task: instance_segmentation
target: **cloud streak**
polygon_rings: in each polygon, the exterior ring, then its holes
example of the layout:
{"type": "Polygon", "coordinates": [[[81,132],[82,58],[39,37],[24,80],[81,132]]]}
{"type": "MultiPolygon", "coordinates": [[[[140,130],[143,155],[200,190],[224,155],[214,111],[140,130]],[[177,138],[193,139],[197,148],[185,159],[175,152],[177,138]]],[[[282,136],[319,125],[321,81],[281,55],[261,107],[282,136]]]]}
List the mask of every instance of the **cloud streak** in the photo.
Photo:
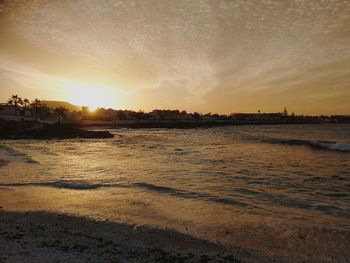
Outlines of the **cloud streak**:
{"type": "Polygon", "coordinates": [[[228,113],[233,111],[280,110],[284,105],[304,113],[350,113],[348,106],[342,103],[344,95],[349,99],[350,47],[350,2],[343,0],[317,1],[313,0],[275,1],[240,0],[232,1],[113,1],[44,1],[30,1],[19,0],[1,3],[0,36],[0,55],[25,66],[49,75],[76,81],[89,81],[102,83],[129,94],[125,99],[129,107],[150,109],[164,107],[228,113]]]}

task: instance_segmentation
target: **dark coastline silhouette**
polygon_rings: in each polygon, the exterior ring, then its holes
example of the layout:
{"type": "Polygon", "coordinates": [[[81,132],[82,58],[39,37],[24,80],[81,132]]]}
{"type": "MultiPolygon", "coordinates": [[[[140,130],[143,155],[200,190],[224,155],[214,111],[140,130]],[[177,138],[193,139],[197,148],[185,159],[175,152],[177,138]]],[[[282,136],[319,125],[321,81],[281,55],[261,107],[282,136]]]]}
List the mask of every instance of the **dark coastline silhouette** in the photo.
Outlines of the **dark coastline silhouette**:
{"type": "Polygon", "coordinates": [[[0,139],[61,139],[84,138],[108,138],[115,137],[110,132],[106,131],[94,131],[82,129],[75,126],[71,124],[62,124],[58,123],[54,124],[42,124],[34,122],[20,122],[8,121],[0,120],[0,139]]]}
{"type": "MultiPolygon", "coordinates": [[[[17,95],[13,95],[8,100],[8,102],[0,104],[0,119],[10,120],[20,122],[36,122],[48,124],[63,123],[68,126],[85,127],[98,126],[112,128],[177,128],[184,129],[189,128],[226,126],[237,125],[267,125],[302,124],[341,123],[350,123],[350,115],[332,115],[328,116],[324,115],[317,116],[297,115],[293,112],[289,115],[286,107],[280,112],[265,113],[258,109],[257,113],[242,113],[220,114],[210,112],[205,114],[196,112],[190,113],[185,111],[166,109],[156,109],[150,112],[127,110],[98,108],[95,110],[91,110],[86,106],[80,107],[65,102],[51,101],[43,101],[35,98],[31,103],[28,99],[23,99],[17,95]]],[[[66,135],[70,138],[76,136],[74,132],[72,136],[66,135]]],[[[81,137],[90,137],[91,135],[81,135],[81,137]]],[[[45,128],[49,130],[49,124],[45,128]]],[[[62,134],[59,137],[65,138],[62,134]]],[[[66,130],[68,132],[72,133],[72,131],[66,130]]],[[[40,137],[46,137],[42,135],[40,137]]]]}

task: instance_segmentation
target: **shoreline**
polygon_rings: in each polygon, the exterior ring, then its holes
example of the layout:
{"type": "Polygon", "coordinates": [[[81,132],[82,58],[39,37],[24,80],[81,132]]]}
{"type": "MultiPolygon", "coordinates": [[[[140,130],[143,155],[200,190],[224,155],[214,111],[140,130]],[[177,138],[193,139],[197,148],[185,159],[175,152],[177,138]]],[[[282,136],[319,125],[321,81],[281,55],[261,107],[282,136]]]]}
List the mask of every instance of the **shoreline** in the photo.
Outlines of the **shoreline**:
{"type": "Polygon", "coordinates": [[[106,139],[115,137],[112,133],[107,130],[112,129],[205,129],[219,127],[250,126],[299,125],[334,125],[349,124],[346,122],[291,122],[287,121],[283,122],[278,121],[276,122],[245,122],[204,122],[182,121],[127,121],[116,123],[96,121],[69,123],[59,123],[51,124],[29,121],[18,122],[12,121],[8,121],[0,119],[0,140],[9,140],[32,139],[36,140],[67,139],[73,139],[77,138],[86,139],[106,139]]]}
{"type": "Polygon", "coordinates": [[[174,231],[170,229],[157,229],[146,226],[137,226],[106,221],[96,221],[83,217],[47,212],[10,212],[0,209],[0,221],[1,225],[0,240],[1,253],[0,262],[45,262],[53,258],[58,262],[148,262],[240,262],[248,260],[250,262],[290,262],[285,258],[265,256],[253,251],[216,244],[174,231]]]}
{"type": "MultiPolygon", "coordinates": [[[[48,262],[47,258],[55,258],[59,262],[202,262],[340,262],[345,262],[350,259],[348,250],[349,236],[348,226],[326,228],[326,218],[321,226],[315,220],[316,224],[306,225],[299,223],[290,224],[284,220],[261,217],[240,216],[233,222],[220,228],[208,228],[201,234],[196,234],[196,225],[188,224],[183,231],[170,222],[164,224],[156,219],[139,221],[118,207],[110,214],[112,202],[102,203],[114,193],[91,190],[77,190],[43,187],[34,187],[0,186],[0,245],[1,249],[0,262],[48,262]],[[95,203],[101,205],[98,214],[94,212],[95,203]]],[[[137,199],[125,201],[117,197],[116,202],[134,211],[138,209],[137,199]]],[[[203,223],[202,217],[195,220],[199,226],[203,223]]],[[[144,211],[146,217],[149,211],[144,211]]]]}
{"type": "Polygon", "coordinates": [[[98,121],[91,121],[87,123],[80,123],[81,128],[99,127],[109,129],[120,129],[124,128],[129,129],[156,129],[160,128],[171,129],[184,129],[205,128],[209,128],[231,126],[248,126],[277,125],[311,125],[315,124],[319,125],[328,124],[336,125],[341,124],[350,124],[347,122],[254,122],[256,121],[248,122],[247,121],[241,122],[235,122],[237,121],[229,122],[201,122],[163,121],[154,122],[148,121],[132,121],[115,123],[98,121]]]}

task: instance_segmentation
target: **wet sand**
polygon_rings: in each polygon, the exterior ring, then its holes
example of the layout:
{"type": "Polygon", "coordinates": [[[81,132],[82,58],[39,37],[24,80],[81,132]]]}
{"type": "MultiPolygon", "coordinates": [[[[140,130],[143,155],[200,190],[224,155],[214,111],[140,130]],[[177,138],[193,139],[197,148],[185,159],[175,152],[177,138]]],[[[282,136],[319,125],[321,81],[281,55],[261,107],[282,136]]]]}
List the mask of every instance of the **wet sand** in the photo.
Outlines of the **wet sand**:
{"type": "Polygon", "coordinates": [[[120,221],[115,217],[109,217],[103,212],[98,216],[94,215],[94,210],[111,210],[113,215],[117,213],[110,205],[116,206],[123,205],[121,199],[106,203],[108,195],[98,198],[102,193],[94,191],[83,192],[71,190],[53,189],[42,187],[0,187],[0,262],[348,262],[350,258],[348,248],[350,244],[349,232],[311,227],[291,231],[291,227],[280,224],[276,221],[257,223],[256,218],[254,222],[247,221],[243,218],[231,218],[233,224],[239,224],[245,222],[242,231],[236,231],[234,227],[228,227],[226,231],[209,232],[217,237],[196,236],[190,231],[180,233],[170,225],[156,226],[157,222],[136,223],[132,220],[120,221]],[[229,237],[236,242],[220,242],[229,237]],[[90,210],[86,207],[90,202],[92,206],[90,210]]]}
{"type": "Polygon", "coordinates": [[[215,244],[170,230],[155,229],[145,226],[141,227],[125,224],[121,224],[105,221],[96,221],[85,218],[46,212],[8,212],[0,210],[0,245],[1,249],[0,262],[243,262],[251,261],[256,262],[287,261],[276,258],[271,258],[244,250],[215,244]]]}
{"type": "Polygon", "coordinates": [[[0,160],[0,167],[5,166],[8,164],[8,161],[1,159],[0,160]]]}
{"type": "Polygon", "coordinates": [[[212,242],[170,229],[115,221],[110,219],[99,219],[70,213],[42,211],[42,204],[33,201],[28,193],[23,196],[13,188],[0,188],[0,263],[7,262],[119,262],[295,262],[297,261],[284,257],[267,255],[257,251],[212,242]]]}

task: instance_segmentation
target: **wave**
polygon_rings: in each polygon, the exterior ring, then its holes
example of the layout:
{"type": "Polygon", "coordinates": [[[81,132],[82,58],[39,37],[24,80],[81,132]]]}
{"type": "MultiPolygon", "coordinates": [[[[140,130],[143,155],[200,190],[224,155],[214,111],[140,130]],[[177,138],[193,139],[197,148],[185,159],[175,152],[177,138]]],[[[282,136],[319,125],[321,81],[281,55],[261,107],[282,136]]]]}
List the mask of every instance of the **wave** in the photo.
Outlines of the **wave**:
{"type": "Polygon", "coordinates": [[[212,195],[204,193],[201,193],[183,190],[169,187],[156,185],[148,183],[142,182],[137,182],[139,183],[134,183],[133,186],[151,191],[159,193],[164,194],[180,197],[180,198],[193,199],[208,201],[225,204],[243,207],[247,207],[248,205],[244,203],[235,200],[231,198],[227,198],[219,197],[212,195]]]}
{"type": "MultiPolygon", "coordinates": [[[[29,182],[6,184],[0,184],[0,188],[6,188],[22,186],[29,186],[61,188],[72,190],[96,190],[109,187],[116,188],[140,188],[144,190],[185,199],[190,199],[194,200],[211,202],[238,207],[248,207],[253,208],[257,206],[240,201],[238,201],[231,197],[220,197],[207,193],[190,191],[163,186],[153,184],[144,182],[137,182],[129,184],[110,184],[98,183],[94,184],[78,181],[71,181],[59,180],[61,181],[43,182],[29,182]]],[[[350,213],[338,207],[319,204],[310,203],[304,200],[291,199],[287,196],[283,195],[275,195],[268,193],[255,191],[245,188],[238,188],[233,191],[248,198],[253,197],[260,201],[285,207],[313,210],[329,214],[336,214],[350,219],[350,213]]],[[[326,193],[325,195],[340,197],[347,197],[348,193],[326,193]]]]}
{"type": "Polygon", "coordinates": [[[28,182],[18,183],[4,184],[0,184],[0,187],[7,187],[30,186],[39,186],[46,187],[61,188],[75,190],[96,190],[102,188],[106,188],[110,187],[117,188],[140,188],[145,190],[178,197],[183,198],[200,200],[213,202],[243,207],[247,207],[248,205],[244,203],[235,200],[231,198],[227,198],[219,197],[212,195],[204,193],[194,192],[163,186],[156,185],[144,182],[138,182],[130,184],[107,184],[99,183],[93,184],[85,182],[77,181],[73,181],[59,180],[61,181],[43,182],[28,182]]]}
{"type": "Polygon", "coordinates": [[[299,146],[306,146],[310,147],[314,149],[331,150],[342,152],[350,152],[350,144],[341,143],[330,141],[315,141],[311,140],[291,139],[275,138],[267,137],[266,137],[258,139],[262,142],[264,142],[274,144],[279,144],[299,146]]]}
{"type": "Polygon", "coordinates": [[[101,188],[106,187],[110,187],[114,185],[106,184],[91,184],[83,182],[60,180],[62,181],[44,182],[31,182],[21,183],[5,184],[1,184],[0,186],[10,187],[23,186],[42,186],[47,187],[60,188],[76,190],[92,190],[101,188]]]}
{"type": "Polygon", "coordinates": [[[2,151],[6,152],[7,157],[17,157],[22,158],[25,162],[33,164],[38,164],[39,162],[35,160],[26,154],[24,153],[22,153],[10,147],[4,145],[0,145],[0,150],[4,150],[2,151]]]}

